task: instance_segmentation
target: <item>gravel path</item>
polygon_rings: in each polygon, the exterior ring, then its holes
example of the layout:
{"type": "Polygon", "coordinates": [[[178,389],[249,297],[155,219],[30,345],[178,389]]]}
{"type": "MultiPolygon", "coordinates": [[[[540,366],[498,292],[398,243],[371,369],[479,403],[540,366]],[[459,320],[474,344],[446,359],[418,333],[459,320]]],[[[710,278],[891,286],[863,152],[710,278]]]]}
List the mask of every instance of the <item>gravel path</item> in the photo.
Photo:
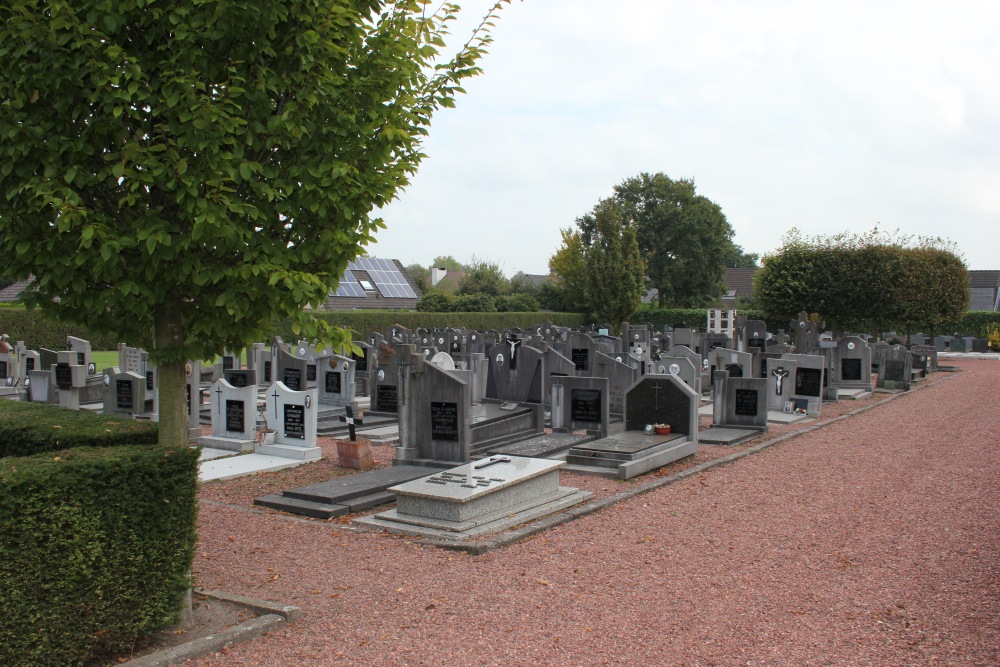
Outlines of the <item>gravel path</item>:
{"type": "MultiPolygon", "coordinates": [[[[963,373],[934,375],[933,385],[741,460],[638,497],[510,547],[474,557],[415,544],[413,539],[345,530],[335,522],[312,522],[211,503],[202,504],[195,572],[198,585],[299,605],[305,616],[280,631],[193,663],[200,666],[387,665],[874,665],[1000,665],[1000,370],[1000,361],[958,361],[963,373]]],[[[224,485],[206,485],[205,497],[226,496],[224,485]]],[[[599,488],[621,489],[617,482],[600,481],[599,488]]]]}

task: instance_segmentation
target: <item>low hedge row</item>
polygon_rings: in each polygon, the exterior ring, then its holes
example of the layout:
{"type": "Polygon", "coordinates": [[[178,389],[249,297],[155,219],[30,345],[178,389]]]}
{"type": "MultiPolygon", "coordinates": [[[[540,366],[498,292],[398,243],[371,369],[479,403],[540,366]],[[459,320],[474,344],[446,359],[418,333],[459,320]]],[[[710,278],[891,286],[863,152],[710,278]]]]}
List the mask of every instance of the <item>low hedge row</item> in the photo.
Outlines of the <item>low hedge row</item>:
{"type": "Polygon", "coordinates": [[[110,417],[97,413],[57,408],[45,405],[0,400],[0,457],[17,456],[28,456],[44,452],[83,447],[104,447],[129,444],[156,444],[158,436],[158,425],[154,423],[110,417]]]}
{"type": "Polygon", "coordinates": [[[188,579],[194,552],[198,453],[193,449],[131,444],[113,447],[99,446],[102,437],[111,442],[155,439],[155,429],[132,430],[99,415],[81,415],[99,421],[102,428],[66,416],[70,411],[53,406],[0,402],[0,446],[13,434],[20,440],[16,449],[40,452],[30,456],[0,457],[0,582],[4,613],[0,615],[0,664],[13,666],[82,665],[96,657],[126,650],[141,638],[174,621],[190,583],[188,579]],[[51,449],[57,441],[62,447],[71,441],[77,448],[51,449]],[[13,420],[25,428],[10,428],[13,420]],[[51,431],[66,431],[54,437],[51,431]]]}

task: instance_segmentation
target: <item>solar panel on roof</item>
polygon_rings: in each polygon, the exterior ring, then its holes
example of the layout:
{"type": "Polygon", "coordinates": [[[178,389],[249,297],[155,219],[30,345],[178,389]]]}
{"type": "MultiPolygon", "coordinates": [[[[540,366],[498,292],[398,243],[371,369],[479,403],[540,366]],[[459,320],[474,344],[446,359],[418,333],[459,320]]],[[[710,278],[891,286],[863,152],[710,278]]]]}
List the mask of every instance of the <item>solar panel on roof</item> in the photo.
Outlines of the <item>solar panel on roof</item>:
{"type": "Polygon", "coordinates": [[[366,297],[365,291],[350,272],[353,270],[366,271],[379,292],[385,297],[404,298],[416,298],[416,294],[410,286],[405,276],[401,273],[396,264],[391,260],[368,257],[362,257],[349,263],[346,271],[340,282],[336,291],[336,297],[366,297]]]}

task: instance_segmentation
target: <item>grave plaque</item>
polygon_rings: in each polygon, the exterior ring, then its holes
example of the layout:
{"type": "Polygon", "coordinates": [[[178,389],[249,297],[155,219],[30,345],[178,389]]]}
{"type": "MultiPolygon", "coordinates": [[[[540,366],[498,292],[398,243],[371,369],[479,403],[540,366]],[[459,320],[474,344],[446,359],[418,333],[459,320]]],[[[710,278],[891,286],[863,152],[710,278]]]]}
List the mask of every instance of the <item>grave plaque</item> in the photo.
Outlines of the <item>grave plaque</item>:
{"type": "Polygon", "coordinates": [[[571,359],[575,366],[576,370],[580,370],[583,371],[588,370],[589,358],[589,348],[573,348],[571,351],[571,359]]]}
{"type": "Polygon", "coordinates": [[[234,357],[226,355],[222,357],[222,367],[223,371],[229,370],[233,370],[234,361],[234,357]]]}
{"type": "Polygon", "coordinates": [[[70,365],[67,363],[57,363],[55,366],[55,379],[57,387],[61,390],[70,390],[72,386],[72,375],[70,365]]]}
{"type": "Polygon", "coordinates": [[[898,360],[889,360],[886,362],[885,377],[887,380],[900,382],[908,380],[908,378],[904,378],[905,362],[898,360]]]}
{"type": "Polygon", "coordinates": [[[398,412],[398,394],[396,385],[387,385],[381,384],[377,386],[376,399],[377,410],[383,411],[394,412],[398,412]]]}
{"type": "Polygon", "coordinates": [[[25,360],[25,368],[26,372],[29,371],[35,370],[35,361],[34,357],[26,357],[25,360]]]}
{"type": "Polygon", "coordinates": [[[735,389],[735,400],[734,411],[736,416],[746,416],[753,417],[757,416],[758,391],[753,389],[735,389]]]}
{"type": "Polygon", "coordinates": [[[846,358],[841,360],[841,379],[844,381],[859,381],[863,380],[862,375],[862,359],[858,358],[846,358]]]}
{"type": "Polygon", "coordinates": [[[145,375],[145,382],[147,391],[154,391],[154,375],[152,371],[147,371],[145,375]]]}
{"type": "Polygon", "coordinates": [[[283,376],[282,381],[289,390],[296,391],[301,391],[302,387],[302,376],[301,369],[295,368],[286,368],[283,372],[283,376]]]}
{"type": "Polygon", "coordinates": [[[116,380],[116,408],[122,410],[135,410],[133,403],[132,380],[116,380]]]}
{"type": "Polygon", "coordinates": [[[264,383],[270,383],[272,375],[272,362],[268,360],[263,362],[264,379],[264,383]]]}
{"type": "Polygon", "coordinates": [[[325,392],[339,394],[341,393],[341,373],[338,371],[325,371],[325,377],[324,388],[325,392]]]}
{"type": "Polygon", "coordinates": [[[367,355],[363,353],[359,355],[352,352],[351,355],[352,359],[355,361],[356,365],[355,367],[357,371],[361,371],[363,372],[368,370],[367,361],[367,355]]]}
{"type": "Polygon", "coordinates": [[[289,438],[300,439],[305,440],[305,405],[285,404],[283,420],[284,428],[284,437],[289,438]]]}
{"type": "Polygon", "coordinates": [[[225,375],[225,379],[233,386],[239,388],[250,386],[250,379],[251,371],[231,371],[225,375]]]}
{"type": "Polygon", "coordinates": [[[438,440],[457,441],[459,432],[458,413],[458,404],[453,402],[435,402],[431,401],[431,439],[438,440]]]}
{"type": "Polygon", "coordinates": [[[307,382],[312,382],[316,381],[317,377],[317,368],[315,364],[309,364],[306,368],[306,378],[307,382]]]}
{"type": "Polygon", "coordinates": [[[601,401],[601,391],[593,389],[572,389],[570,405],[572,422],[601,422],[602,418],[601,401]]]}
{"type": "Polygon", "coordinates": [[[822,388],[822,376],[823,374],[821,369],[800,367],[796,370],[795,385],[795,394],[803,396],[810,396],[817,397],[821,396],[822,388]]]}
{"type": "Polygon", "coordinates": [[[226,410],[225,414],[226,424],[226,431],[233,432],[242,432],[244,427],[245,411],[245,405],[244,401],[236,400],[226,400],[226,410]]]}
{"type": "Polygon", "coordinates": [[[8,375],[8,366],[6,361],[0,361],[0,378],[6,378],[8,375]]]}
{"type": "Polygon", "coordinates": [[[726,365],[724,370],[728,371],[729,377],[734,378],[743,377],[743,369],[742,365],[736,363],[732,363],[726,365]]]}
{"type": "Polygon", "coordinates": [[[85,353],[81,352],[77,352],[77,365],[82,365],[80,366],[86,365],[86,360],[85,353]]]}

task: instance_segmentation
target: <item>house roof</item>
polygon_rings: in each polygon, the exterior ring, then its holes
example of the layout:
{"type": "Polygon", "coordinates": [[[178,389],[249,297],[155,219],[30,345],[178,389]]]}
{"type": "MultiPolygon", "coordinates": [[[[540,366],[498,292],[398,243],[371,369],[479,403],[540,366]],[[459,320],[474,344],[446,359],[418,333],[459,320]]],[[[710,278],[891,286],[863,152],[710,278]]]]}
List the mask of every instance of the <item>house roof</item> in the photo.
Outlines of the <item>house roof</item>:
{"type": "Polygon", "coordinates": [[[414,309],[421,295],[420,291],[407,276],[399,260],[370,257],[360,257],[350,262],[336,289],[331,291],[324,305],[327,310],[369,309],[414,309]]]}
{"type": "Polygon", "coordinates": [[[1000,270],[970,270],[969,273],[970,288],[995,288],[1000,287],[1000,270]]]}
{"type": "Polygon", "coordinates": [[[744,297],[751,297],[753,294],[753,276],[757,270],[756,268],[727,268],[724,278],[726,292],[723,298],[725,300],[736,299],[744,297]]]}
{"type": "Polygon", "coordinates": [[[0,303],[12,303],[17,301],[21,293],[29,286],[31,281],[18,281],[7,287],[0,290],[0,303]]]}

